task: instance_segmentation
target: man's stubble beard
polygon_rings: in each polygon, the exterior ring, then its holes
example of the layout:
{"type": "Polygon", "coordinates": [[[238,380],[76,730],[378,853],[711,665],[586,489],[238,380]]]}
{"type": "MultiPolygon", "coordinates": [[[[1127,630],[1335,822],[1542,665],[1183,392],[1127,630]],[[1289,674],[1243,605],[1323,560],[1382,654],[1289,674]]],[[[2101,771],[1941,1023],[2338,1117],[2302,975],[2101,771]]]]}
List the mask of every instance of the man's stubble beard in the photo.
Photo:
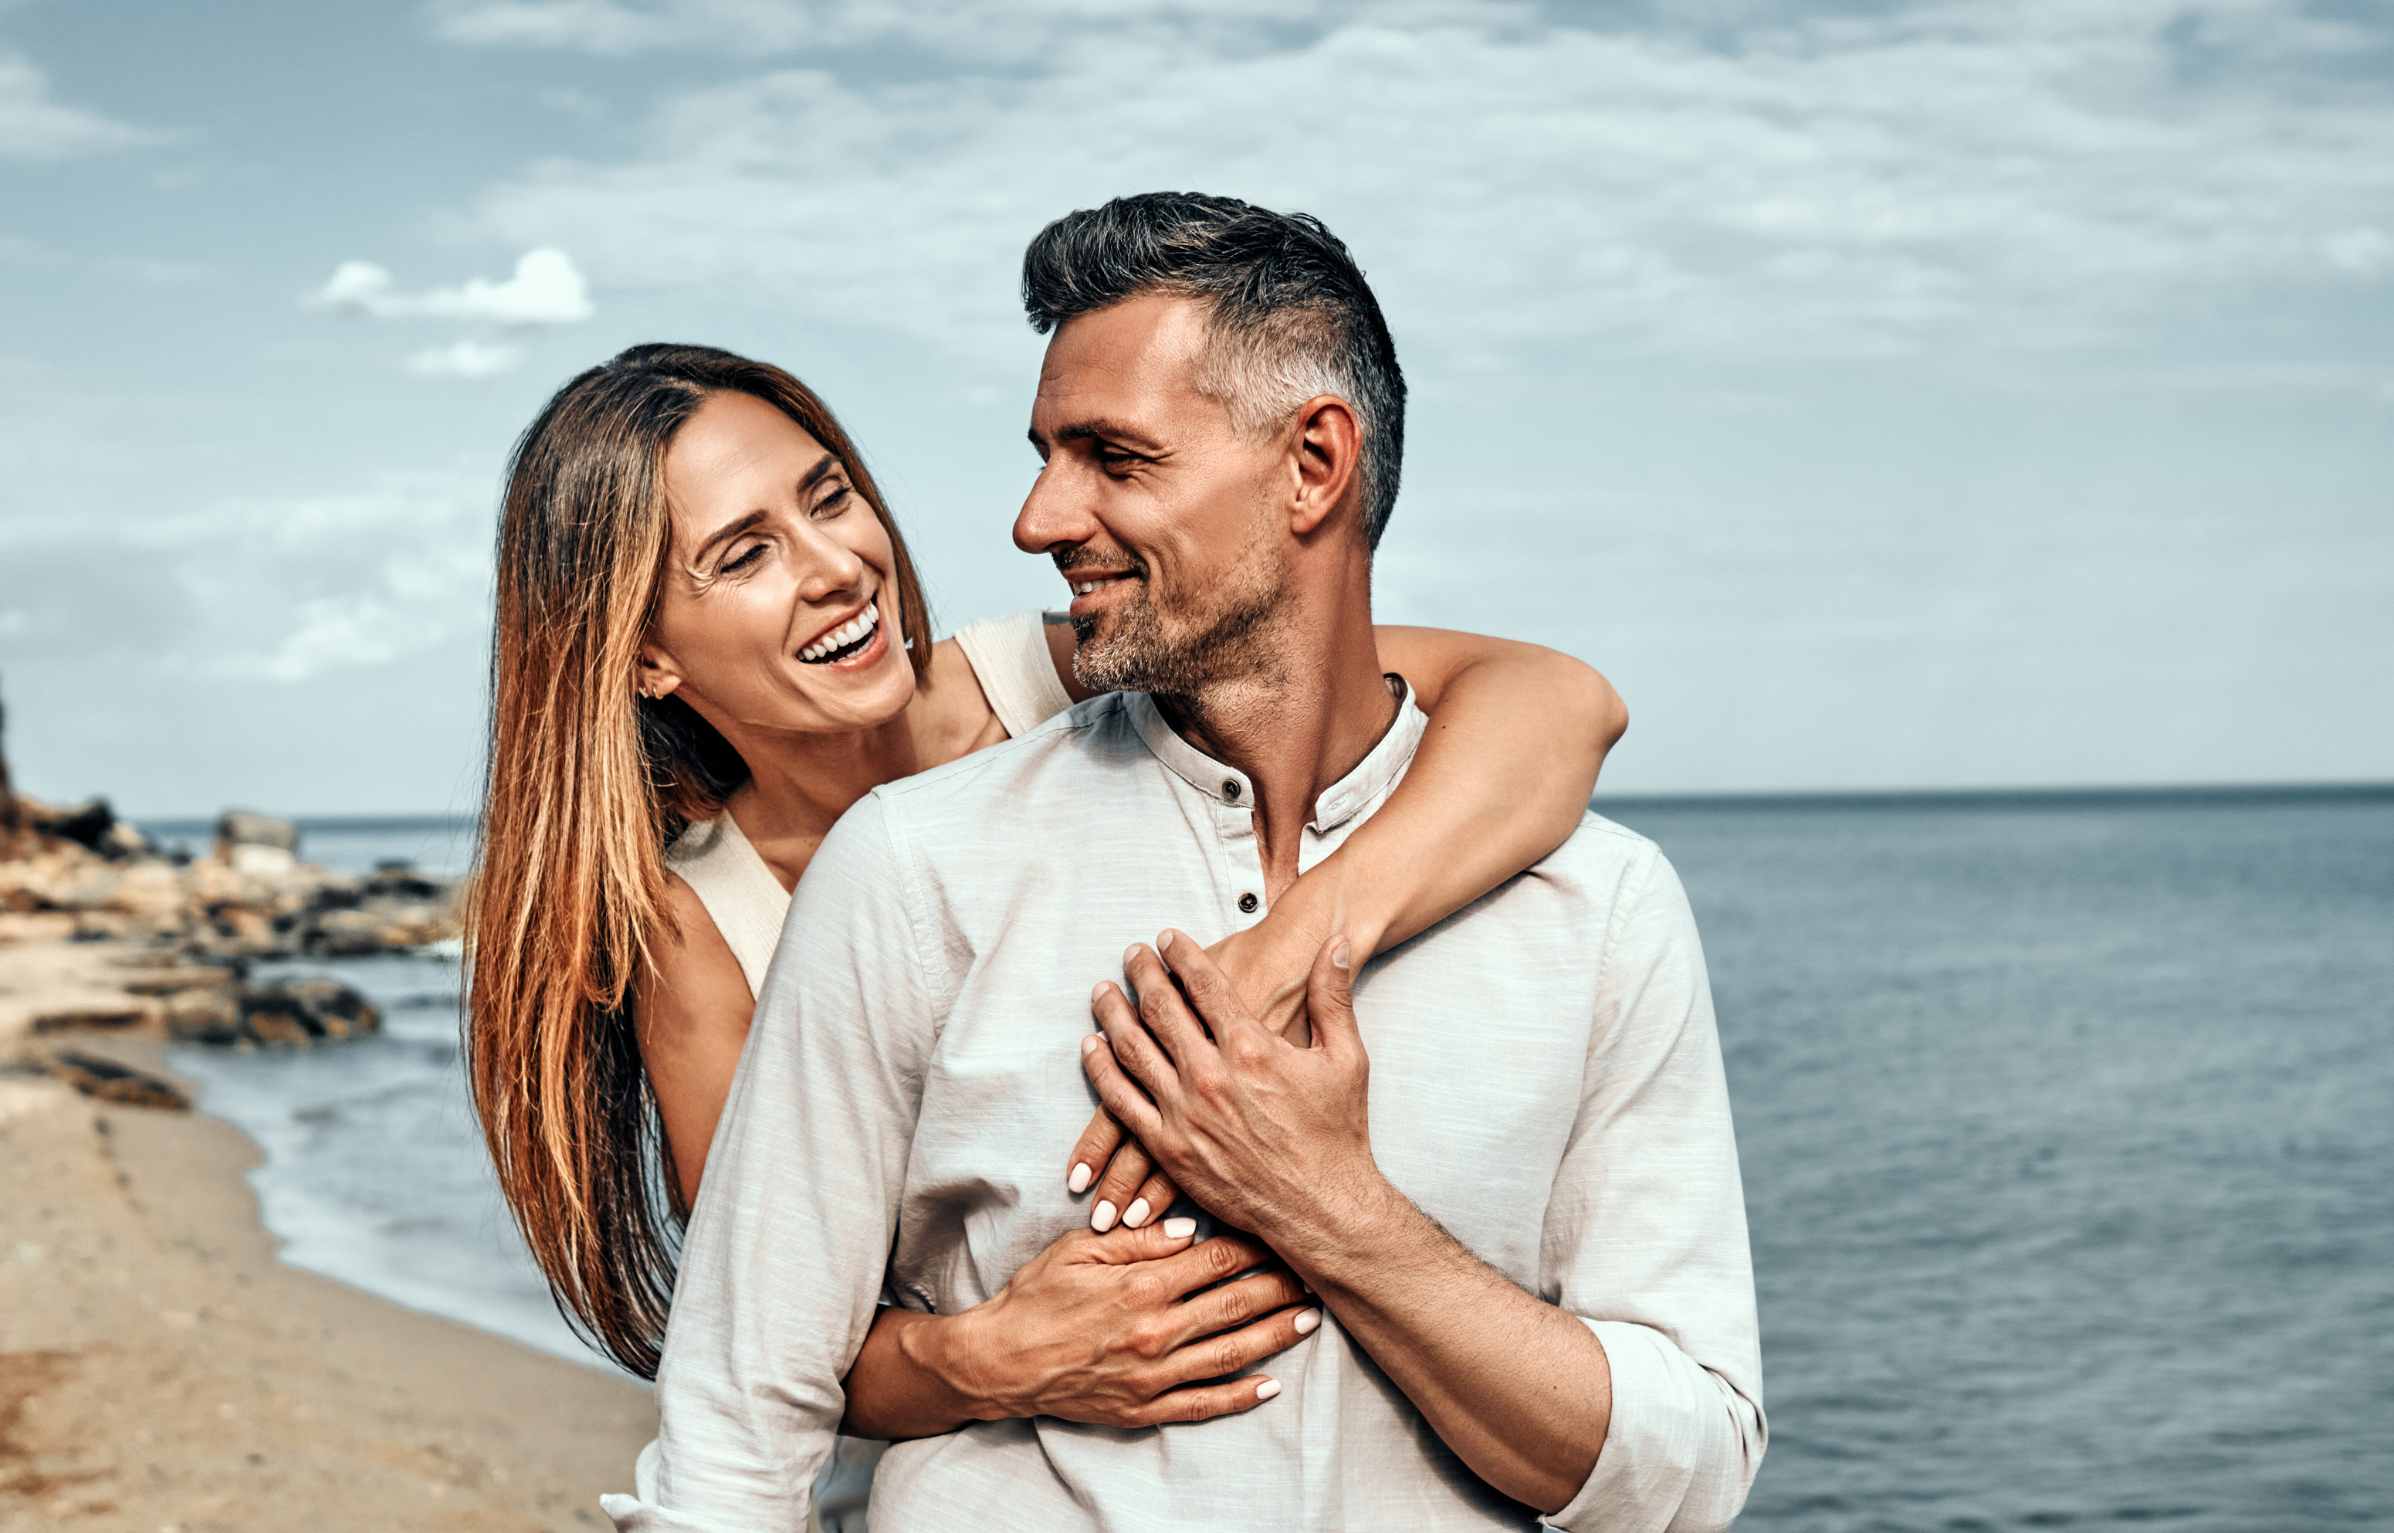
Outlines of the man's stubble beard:
{"type": "Polygon", "coordinates": [[[1274,620],[1287,601],[1287,560],[1277,541],[1260,528],[1239,561],[1209,586],[1212,596],[1201,611],[1177,615],[1181,620],[1169,623],[1147,590],[1115,612],[1101,637],[1096,618],[1072,619],[1077,642],[1073,661],[1076,678],[1091,692],[1133,691],[1192,698],[1208,685],[1225,681],[1269,679],[1285,668],[1273,641],[1274,620]]]}

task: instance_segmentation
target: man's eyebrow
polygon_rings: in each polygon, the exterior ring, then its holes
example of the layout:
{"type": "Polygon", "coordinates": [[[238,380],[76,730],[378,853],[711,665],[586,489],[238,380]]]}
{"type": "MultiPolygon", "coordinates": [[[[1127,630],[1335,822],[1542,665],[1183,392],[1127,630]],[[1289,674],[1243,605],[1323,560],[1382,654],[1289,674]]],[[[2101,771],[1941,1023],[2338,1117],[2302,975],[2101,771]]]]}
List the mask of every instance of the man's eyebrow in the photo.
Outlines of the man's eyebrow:
{"type": "MultiPolygon", "coordinates": [[[[1161,445],[1124,422],[1114,418],[1096,417],[1065,425],[1055,432],[1054,441],[1059,444],[1097,440],[1112,441],[1143,452],[1153,453],[1162,451],[1161,445]]],[[[1047,444],[1034,426],[1027,434],[1034,448],[1044,449],[1047,444]]]]}

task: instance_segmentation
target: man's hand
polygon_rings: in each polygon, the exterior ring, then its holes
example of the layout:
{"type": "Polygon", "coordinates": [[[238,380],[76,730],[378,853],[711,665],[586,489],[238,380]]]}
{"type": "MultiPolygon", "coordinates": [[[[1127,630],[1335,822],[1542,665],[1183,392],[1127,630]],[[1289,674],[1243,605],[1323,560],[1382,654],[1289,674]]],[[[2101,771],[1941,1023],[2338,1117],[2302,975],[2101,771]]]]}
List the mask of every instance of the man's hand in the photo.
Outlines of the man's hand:
{"type": "MultiPolygon", "coordinates": [[[[1263,1025],[1302,1044],[1307,1039],[1305,1005],[1309,967],[1319,953],[1322,939],[1294,923],[1275,919],[1230,934],[1206,950],[1228,979],[1232,992],[1263,1025]]],[[[1091,1193],[1091,1227],[1102,1233],[1116,1225],[1138,1229],[1166,1212],[1179,1191],[1135,1137],[1126,1136],[1118,1122],[1101,1108],[1075,1142],[1067,1164],[1067,1186],[1072,1194],[1091,1193]]]]}
{"type": "Polygon", "coordinates": [[[1178,932],[1165,932],[1156,951],[1137,946],[1126,956],[1126,971],[1138,994],[1137,1008],[1110,982],[1097,986],[1092,1005],[1103,1032],[1083,1042],[1083,1063],[1107,1111],[1153,1153],[1184,1191],[1219,1218],[1277,1245],[1281,1232],[1315,1230],[1370,1203],[1385,1184],[1371,1153],[1368,1124],[1368,1060],[1352,1009],[1351,949],[1344,937],[1335,937],[1317,953],[1305,992],[1314,1032],[1310,1046],[1288,1041],[1251,1015],[1218,963],[1178,932]]]}

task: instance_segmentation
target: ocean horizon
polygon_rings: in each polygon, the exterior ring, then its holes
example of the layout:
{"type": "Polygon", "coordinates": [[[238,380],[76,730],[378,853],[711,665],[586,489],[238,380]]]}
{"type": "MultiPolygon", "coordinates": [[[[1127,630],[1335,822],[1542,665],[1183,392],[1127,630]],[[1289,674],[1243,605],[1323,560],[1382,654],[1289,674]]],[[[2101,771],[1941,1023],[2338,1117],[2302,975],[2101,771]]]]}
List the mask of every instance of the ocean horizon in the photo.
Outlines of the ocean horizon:
{"type": "MultiPolygon", "coordinates": [[[[1814,788],[1594,795],[1589,806],[1598,813],[1655,808],[1786,809],[1926,805],[1991,808],[2011,804],[2052,807],[2097,807],[2145,800],[2219,803],[2394,798],[2394,778],[2304,781],[2046,784],[2016,787],[1972,786],[1854,789],[1814,788]]],[[[473,813],[421,811],[365,811],[287,815],[305,839],[311,832],[337,838],[338,850],[355,851],[349,842],[384,835],[404,837],[423,832],[470,831],[479,821],[473,813]]],[[[217,813],[146,815],[127,812],[122,815],[163,843],[199,852],[212,840],[217,813]]],[[[314,859],[303,841],[302,858],[314,859]]]]}
{"type": "MultiPolygon", "coordinates": [[[[2161,1523],[2202,1531],[2394,1524],[2394,1373],[2369,1343],[2394,1331],[2394,1216],[2381,1189],[2394,1135],[2394,783],[1868,794],[1597,797],[1598,811],[1656,839],[1683,875],[1705,939],[1740,1142],[1761,1307],[1772,1445],[1744,1525],[1800,1529],[2065,1527],[2161,1523]]],[[[265,1146],[253,1183],[288,1261],[598,1366],[557,1317],[497,1201],[458,1073],[455,964],[385,958],[297,966],[347,977],[385,1006],[382,1036],[298,1054],[174,1051],[210,1109],[265,1146]]],[[[471,852],[471,820],[439,816],[302,817],[303,856],[360,869],[391,856],[454,872],[471,852]]],[[[204,844],[207,820],[149,824],[204,844]]]]}

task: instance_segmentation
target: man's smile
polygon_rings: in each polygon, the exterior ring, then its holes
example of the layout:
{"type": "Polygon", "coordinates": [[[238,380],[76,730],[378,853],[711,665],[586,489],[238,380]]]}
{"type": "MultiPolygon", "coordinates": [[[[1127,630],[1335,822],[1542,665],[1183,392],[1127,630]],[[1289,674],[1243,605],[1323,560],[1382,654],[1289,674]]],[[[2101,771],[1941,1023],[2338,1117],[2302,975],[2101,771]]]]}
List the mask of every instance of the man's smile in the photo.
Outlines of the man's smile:
{"type": "Polygon", "coordinates": [[[1101,571],[1077,569],[1063,572],[1074,597],[1067,612],[1074,617],[1096,613],[1108,602],[1115,599],[1117,589],[1138,583],[1141,577],[1130,569],[1101,571]]]}

